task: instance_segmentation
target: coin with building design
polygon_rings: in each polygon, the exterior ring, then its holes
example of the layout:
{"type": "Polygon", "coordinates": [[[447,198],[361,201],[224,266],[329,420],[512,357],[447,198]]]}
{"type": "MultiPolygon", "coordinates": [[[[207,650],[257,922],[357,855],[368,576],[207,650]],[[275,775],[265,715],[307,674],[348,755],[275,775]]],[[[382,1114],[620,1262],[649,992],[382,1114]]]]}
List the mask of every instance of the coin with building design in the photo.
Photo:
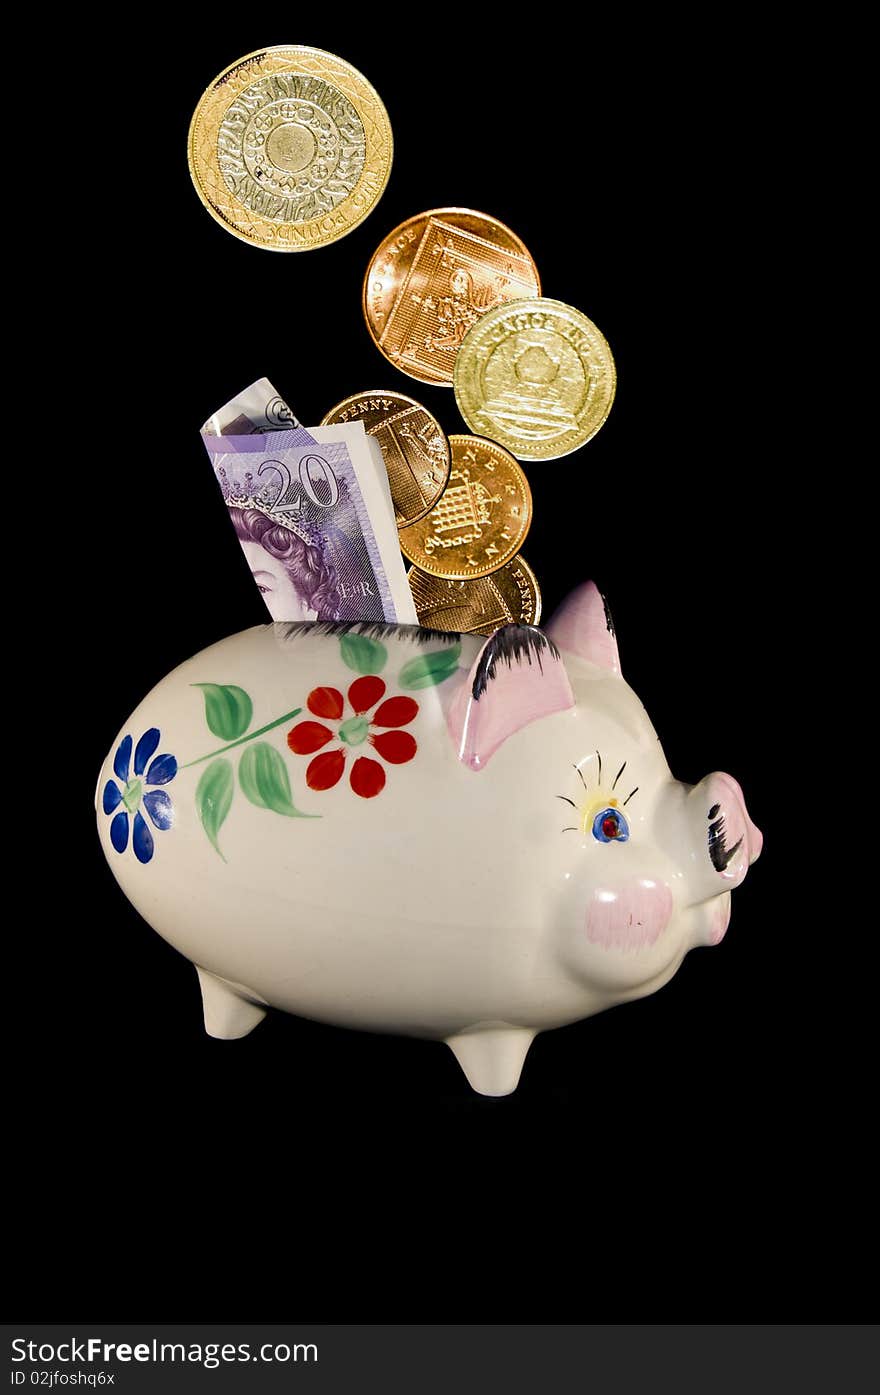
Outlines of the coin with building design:
{"type": "Polygon", "coordinates": [[[333,242],[359,224],[375,205],[387,184],[392,158],[392,135],[387,113],[375,90],[355,68],[336,56],[314,48],[298,45],[273,47],[246,55],[221,73],[204,93],[191,120],[188,151],[190,172],[199,197],[212,216],[238,238],[272,250],[297,251],[333,242]]]}
{"type": "Polygon", "coordinates": [[[378,441],[385,461],[398,528],[406,527],[425,516],[438,501],[449,479],[451,464],[450,445],[437,420],[421,404],[399,392],[375,390],[357,393],[341,401],[323,417],[322,426],[361,420],[366,432],[378,441]]]}
{"type": "Polygon", "coordinates": [[[398,226],[383,240],[370,262],[363,286],[363,310],[368,329],[376,345],[397,368],[423,382],[451,386],[455,356],[468,330],[490,309],[507,301],[540,296],[540,281],[535,263],[524,244],[508,227],[488,215],[460,208],[443,208],[417,215],[398,226]]]}
{"type": "Polygon", "coordinates": [[[615,395],[616,371],[610,348],[602,333],[584,313],[562,302],[540,297],[494,308],[468,332],[455,362],[454,383],[457,405],[470,429],[489,434],[524,460],[556,459],[574,451],[595,435],[607,418],[615,395]]]}
{"type": "Polygon", "coordinates": [[[532,498],[528,482],[519,464],[504,448],[485,438],[455,434],[449,437],[452,459],[449,482],[437,505],[421,520],[398,533],[403,554],[422,571],[433,576],[461,580],[486,576],[500,569],[517,554],[530,528],[532,513],[532,498]]]}
{"type": "Polygon", "coordinates": [[[537,579],[523,557],[518,555],[497,571],[487,576],[468,580],[454,580],[427,575],[414,566],[407,573],[420,624],[425,628],[490,636],[501,626],[512,623],[538,624],[541,616],[542,601],[537,579]]]}

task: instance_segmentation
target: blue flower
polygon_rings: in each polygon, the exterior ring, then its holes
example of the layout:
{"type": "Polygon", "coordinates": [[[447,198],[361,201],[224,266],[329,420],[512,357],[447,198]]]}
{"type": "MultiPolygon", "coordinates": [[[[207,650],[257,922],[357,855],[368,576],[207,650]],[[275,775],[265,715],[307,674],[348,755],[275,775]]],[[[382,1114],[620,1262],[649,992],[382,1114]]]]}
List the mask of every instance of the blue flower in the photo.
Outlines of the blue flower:
{"type": "Polygon", "coordinates": [[[110,840],[117,853],[124,853],[128,845],[130,815],[133,821],[132,846],[136,857],[143,865],[150,861],[154,852],[154,840],[149,827],[140,810],[142,804],[154,826],[161,831],[169,829],[173,821],[173,806],[169,796],[162,788],[145,790],[145,786],[163,786],[173,779],[178,769],[177,759],[168,753],[153,757],[160,740],[160,729],[150,727],[141,737],[134,751],[134,772],[131,776],[132,736],[124,736],[115,754],[113,768],[118,781],[108,780],[104,788],[102,803],[104,814],[115,814],[110,825],[110,840]]]}

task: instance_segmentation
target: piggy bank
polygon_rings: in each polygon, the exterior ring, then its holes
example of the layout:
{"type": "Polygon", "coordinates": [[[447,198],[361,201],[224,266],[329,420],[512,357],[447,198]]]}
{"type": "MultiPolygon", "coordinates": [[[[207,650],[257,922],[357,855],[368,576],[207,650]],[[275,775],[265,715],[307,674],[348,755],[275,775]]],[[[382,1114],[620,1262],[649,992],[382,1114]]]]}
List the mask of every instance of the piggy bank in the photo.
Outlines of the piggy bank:
{"type": "Polygon", "coordinates": [[[509,624],[487,639],[394,624],[276,623],[248,629],[202,651],[159,683],[126,722],[100,773],[96,799],[101,845],[122,889],[147,922],[197,966],[208,1034],[233,1039],[252,1031],[270,1006],[325,1022],[446,1041],[476,1092],[499,1096],[515,1090],[533,1036],[661,988],[693,946],[718,944],[728,926],[731,891],[741,883],[763,843],[734,778],[716,772],[692,788],[673,779],[645,709],[620,674],[614,628],[600,592],[589,582],[571,595],[546,629],[509,624]]]}

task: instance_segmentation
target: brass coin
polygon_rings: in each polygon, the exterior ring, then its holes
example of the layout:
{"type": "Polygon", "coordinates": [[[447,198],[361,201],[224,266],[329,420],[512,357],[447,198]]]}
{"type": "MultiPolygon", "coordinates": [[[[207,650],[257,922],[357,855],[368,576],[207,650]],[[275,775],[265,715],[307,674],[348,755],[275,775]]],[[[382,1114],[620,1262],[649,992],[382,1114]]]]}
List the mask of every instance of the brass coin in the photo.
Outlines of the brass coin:
{"type": "Polygon", "coordinates": [[[421,381],[446,386],[452,385],[454,359],[467,330],[493,307],[509,301],[540,295],[540,279],[533,259],[520,239],[502,223],[488,215],[461,208],[441,208],[416,215],[398,226],[382,241],[367,269],[363,289],[363,311],[369,333],[380,350],[400,370],[421,381]]]}
{"type": "Polygon", "coordinates": [[[615,395],[616,373],[611,350],[603,335],[582,312],[557,300],[543,299],[499,306],[487,313],[467,334],[455,361],[454,384],[458,408],[470,428],[500,442],[522,460],[556,459],[572,452],[594,436],[606,419],[615,395]]]}
{"type": "Polygon", "coordinates": [[[520,554],[492,575],[470,580],[451,580],[430,576],[413,566],[407,573],[420,624],[426,628],[490,636],[501,626],[511,623],[538,624],[541,615],[542,599],[536,577],[520,554]]]}
{"type": "Polygon", "coordinates": [[[356,69],[336,56],[312,47],[276,46],[249,54],[224,70],[203,94],[192,118],[188,143],[189,169],[199,197],[212,216],[234,235],[255,245],[281,251],[305,250],[335,241],[353,229],[368,215],[386,187],[391,165],[393,144],[388,114],[374,89],[356,69]]]}
{"type": "Polygon", "coordinates": [[[422,520],[400,531],[399,538],[402,553],[422,571],[436,577],[463,580],[486,576],[504,566],[519,550],[529,529],[532,515],[532,494],[522,469],[507,451],[492,441],[469,435],[451,435],[452,465],[449,482],[437,505],[422,520]]]}
{"type": "Polygon", "coordinates": [[[376,390],[354,394],[333,407],[324,417],[321,424],[326,425],[361,420],[368,435],[376,438],[381,448],[387,470],[398,528],[406,527],[425,516],[437,502],[448,482],[451,465],[450,445],[436,418],[417,402],[401,393],[376,390]]]}

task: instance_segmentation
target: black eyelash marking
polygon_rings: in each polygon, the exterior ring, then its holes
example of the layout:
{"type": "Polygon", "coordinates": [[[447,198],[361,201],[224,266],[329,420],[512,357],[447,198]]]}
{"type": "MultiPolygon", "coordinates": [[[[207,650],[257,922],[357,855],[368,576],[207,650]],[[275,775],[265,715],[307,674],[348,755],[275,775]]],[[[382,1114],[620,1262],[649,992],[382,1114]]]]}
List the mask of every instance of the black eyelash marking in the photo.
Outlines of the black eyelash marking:
{"type": "Polygon", "coordinates": [[[611,788],[612,788],[612,793],[616,785],[626,766],[627,762],[625,760],[617,774],[611,788]]]}
{"type": "Polygon", "coordinates": [[[581,831],[575,826],[567,826],[560,831],[581,831]]]}
{"type": "Polygon", "coordinates": [[[574,768],[578,774],[585,791],[587,790],[587,786],[582,773],[580,769],[576,764],[573,768],[574,768]]]}
{"type": "Polygon", "coordinates": [[[717,802],[710,809],[708,813],[708,817],[710,820],[715,819],[719,812],[720,806],[717,802]]]}
{"type": "Polygon", "coordinates": [[[446,643],[457,642],[462,638],[459,633],[438,631],[415,625],[389,622],[345,621],[308,621],[304,622],[276,622],[274,628],[282,639],[292,640],[304,634],[341,635],[351,632],[370,637],[407,639],[421,645],[440,641],[446,643]]]}
{"type": "MultiPolygon", "coordinates": [[[[723,814],[715,821],[709,825],[708,848],[711,861],[716,871],[720,873],[724,872],[728,865],[739,849],[743,841],[742,836],[731,849],[727,850],[725,842],[725,823],[723,814]]],[[[720,806],[712,806],[717,810],[720,806]]]]}
{"type": "Polygon", "coordinates": [[[541,673],[543,674],[542,655],[546,654],[555,659],[559,659],[559,651],[555,643],[541,631],[530,625],[512,623],[502,627],[487,641],[477,665],[472,687],[473,700],[479,701],[496,675],[498,665],[502,662],[510,669],[514,663],[520,664],[527,662],[531,667],[533,654],[541,673]]]}
{"type": "Polygon", "coordinates": [[[633,791],[628,795],[626,800],[623,801],[623,808],[627,804],[634,794],[638,792],[639,787],[635,787],[633,791]]]}
{"type": "Polygon", "coordinates": [[[556,797],[570,804],[572,808],[577,808],[576,803],[566,796],[558,795],[556,797]]]}
{"type": "Polygon", "coordinates": [[[615,629],[610,608],[604,594],[600,592],[600,596],[603,606],[607,631],[613,636],[615,636],[615,629]]]}
{"type": "Polygon", "coordinates": [[[598,783],[601,788],[602,772],[602,763],[601,754],[597,751],[596,753],[598,761],[598,783]]]}

